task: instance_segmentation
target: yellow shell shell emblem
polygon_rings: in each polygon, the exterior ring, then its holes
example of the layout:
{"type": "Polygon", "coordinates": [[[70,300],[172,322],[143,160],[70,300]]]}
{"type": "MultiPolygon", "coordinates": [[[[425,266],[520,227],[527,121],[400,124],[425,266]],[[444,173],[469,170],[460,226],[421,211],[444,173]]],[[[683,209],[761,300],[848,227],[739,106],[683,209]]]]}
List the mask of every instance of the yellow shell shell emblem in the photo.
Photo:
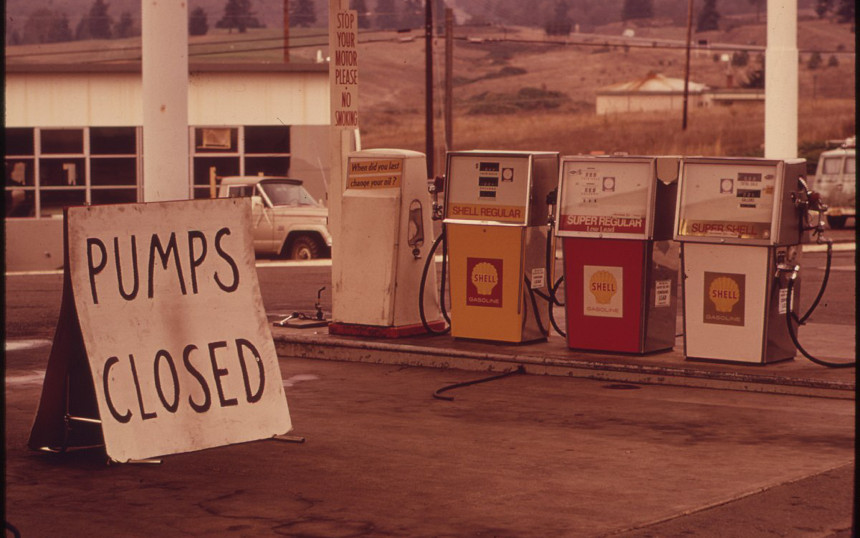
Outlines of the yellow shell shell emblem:
{"type": "Polygon", "coordinates": [[[736,281],[729,277],[723,276],[715,279],[711,282],[708,292],[708,296],[714,305],[717,312],[727,313],[732,311],[733,307],[740,300],[740,290],[736,281]]]}
{"type": "Polygon", "coordinates": [[[490,295],[495,287],[498,283],[498,273],[496,269],[492,264],[486,262],[482,262],[475,265],[472,270],[471,277],[471,281],[475,286],[479,295],[490,295]]]}
{"type": "Polygon", "coordinates": [[[617,292],[617,282],[614,276],[609,272],[605,270],[599,270],[592,274],[589,281],[589,290],[594,296],[598,304],[609,304],[612,298],[617,292]]]}

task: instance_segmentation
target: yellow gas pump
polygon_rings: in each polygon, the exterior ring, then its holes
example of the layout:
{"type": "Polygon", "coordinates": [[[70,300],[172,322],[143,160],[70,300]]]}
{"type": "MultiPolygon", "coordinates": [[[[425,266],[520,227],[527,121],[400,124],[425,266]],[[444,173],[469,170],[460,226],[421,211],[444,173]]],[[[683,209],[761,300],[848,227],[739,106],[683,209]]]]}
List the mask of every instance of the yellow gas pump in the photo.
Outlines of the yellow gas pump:
{"type": "Polygon", "coordinates": [[[677,242],[672,241],[679,163],[679,157],[615,156],[573,156],[561,158],[556,235],[561,238],[564,261],[566,329],[568,347],[574,349],[643,354],[672,349],[675,339],[679,259],[677,242]]]}
{"type": "MultiPolygon", "coordinates": [[[[804,159],[788,160],[698,157],[682,159],[674,239],[681,241],[684,317],[684,348],[687,359],[760,364],[792,359],[797,352],[784,320],[790,304],[796,315],[797,300],[789,300],[787,287],[779,284],[781,265],[799,265],[803,224],[802,213],[797,204],[797,195],[806,167],[804,159]]],[[[799,295],[799,281],[795,281],[794,292],[799,295]]]]}
{"type": "Polygon", "coordinates": [[[547,295],[549,278],[545,265],[549,210],[546,197],[557,185],[559,156],[552,152],[465,151],[448,153],[444,211],[449,263],[451,307],[451,333],[453,337],[517,343],[546,339],[548,332],[544,309],[537,306],[536,295],[547,295]]]}
{"type": "Polygon", "coordinates": [[[329,332],[333,334],[395,338],[445,328],[436,294],[436,274],[432,271],[423,294],[424,323],[419,312],[419,292],[424,261],[433,242],[432,205],[428,189],[426,161],[425,155],[414,151],[391,149],[375,149],[353,152],[348,156],[346,185],[341,200],[341,233],[332,257],[333,309],[329,332]]]}

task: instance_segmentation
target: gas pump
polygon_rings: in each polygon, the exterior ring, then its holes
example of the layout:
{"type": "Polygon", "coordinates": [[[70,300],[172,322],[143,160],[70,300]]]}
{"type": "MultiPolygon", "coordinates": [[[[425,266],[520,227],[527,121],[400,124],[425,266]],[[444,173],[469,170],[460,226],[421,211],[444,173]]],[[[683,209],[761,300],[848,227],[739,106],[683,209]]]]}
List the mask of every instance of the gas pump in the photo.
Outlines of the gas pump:
{"type": "Polygon", "coordinates": [[[424,323],[419,312],[419,289],[424,263],[432,243],[432,207],[427,185],[425,155],[414,151],[391,149],[375,149],[353,152],[348,156],[346,185],[342,197],[341,213],[342,231],[332,260],[333,300],[332,321],[328,328],[331,334],[395,338],[445,328],[436,294],[436,274],[431,272],[426,288],[421,288],[424,323]]]}
{"type": "Polygon", "coordinates": [[[576,156],[562,158],[559,185],[559,203],[556,218],[556,236],[561,238],[564,263],[566,333],[568,348],[581,350],[643,354],[671,349],[674,345],[677,306],[678,246],[672,239],[679,164],[679,157],[576,156]]]}
{"type": "MultiPolygon", "coordinates": [[[[787,314],[797,315],[797,301],[789,299],[789,288],[779,266],[799,266],[803,228],[803,210],[798,203],[798,188],[802,184],[806,165],[803,159],[787,160],[697,157],[682,159],[675,232],[675,239],[681,242],[684,316],[684,348],[687,359],[763,364],[795,358],[796,349],[784,319],[787,314]]],[[[795,273],[792,292],[798,295],[800,282],[795,273]]]]}
{"type": "Polygon", "coordinates": [[[450,313],[452,337],[518,343],[547,339],[548,332],[544,309],[537,306],[536,296],[547,296],[548,278],[545,266],[549,211],[546,196],[557,186],[559,155],[552,152],[463,151],[448,153],[445,192],[444,219],[449,269],[451,308],[450,313]]]}

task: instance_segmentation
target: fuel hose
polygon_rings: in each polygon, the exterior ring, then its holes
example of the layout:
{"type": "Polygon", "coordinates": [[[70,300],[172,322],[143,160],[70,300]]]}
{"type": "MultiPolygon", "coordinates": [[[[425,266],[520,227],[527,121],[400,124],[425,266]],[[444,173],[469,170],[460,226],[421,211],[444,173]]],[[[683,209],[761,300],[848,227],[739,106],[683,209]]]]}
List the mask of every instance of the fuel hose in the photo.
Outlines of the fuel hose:
{"type": "Polygon", "coordinates": [[[787,291],[787,304],[785,317],[789,334],[792,341],[801,354],[809,360],[819,365],[831,368],[848,368],[856,366],[856,361],[846,362],[834,362],[818,358],[809,353],[800,343],[797,337],[795,326],[795,322],[799,325],[803,325],[818,305],[828,282],[831,265],[832,255],[832,243],[827,240],[827,260],[824,275],[821,286],[815,300],[809,310],[799,319],[794,315],[792,306],[793,298],[794,284],[799,267],[795,266],[790,269],[791,274],[788,280],[787,291]]]}
{"type": "Polygon", "coordinates": [[[475,380],[457,383],[440,388],[433,393],[433,397],[440,400],[453,401],[454,397],[442,395],[441,393],[454,389],[505,378],[515,374],[520,374],[525,373],[525,369],[523,365],[520,365],[515,369],[495,375],[475,380]]]}
{"type": "Polygon", "coordinates": [[[420,318],[423,326],[428,333],[437,335],[446,334],[450,331],[450,320],[444,306],[445,283],[447,251],[445,237],[445,229],[443,225],[442,231],[431,247],[424,266],[420,282],[418,302],[420,318]],[[435,252],[439,245],[444,242],[443,252],[441,286],[440,297],[440,306],[441,312],[448,325],[444,330],[438,330],[433,328],[427,321],[424,306],[424,295],[427,278],[431,264],[435,262],[435,252]]]}

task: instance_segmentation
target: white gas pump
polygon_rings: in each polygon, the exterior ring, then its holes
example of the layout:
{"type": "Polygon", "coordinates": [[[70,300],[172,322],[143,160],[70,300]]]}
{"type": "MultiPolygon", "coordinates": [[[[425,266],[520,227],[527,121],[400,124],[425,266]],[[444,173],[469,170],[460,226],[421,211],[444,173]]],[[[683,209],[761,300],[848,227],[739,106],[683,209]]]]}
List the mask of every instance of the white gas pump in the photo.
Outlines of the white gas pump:
{"type": "MultiPolygon", "coordinates": [[[[789,309],[796,315],[797,301],[788,299],[788,286],[778,282],[785,278],[777,268],[787,265],[796,266],[800,263],[804,213],[797,201],[806,167],[804,159],[788,160],[696,157],[682,159],[674,239],[681,242],[684,318],[684,348],[687,359],[761,364],[792,359],[797,352],[785,322],[789,309]]],[[[795,280],[793,292],[799,296],[799,280],[795,280]]]]}
{"type": "Polygon", "coordinates": [[[432,204],[427,187],[425,155],[415,151],[392,149],[373,149],[350,153],[348,157],[346,185],[341,200],[341,234],[332,258],[333,308],[329,332],[333,334],[394,338],[445,328],[436,294],[436,273],[431,272],[425,288],[420,285],[424,261],[433,242],[432,204]],[[419,288],[423,291],[422,303],[424,323],[419,309],[419,288]]]}

